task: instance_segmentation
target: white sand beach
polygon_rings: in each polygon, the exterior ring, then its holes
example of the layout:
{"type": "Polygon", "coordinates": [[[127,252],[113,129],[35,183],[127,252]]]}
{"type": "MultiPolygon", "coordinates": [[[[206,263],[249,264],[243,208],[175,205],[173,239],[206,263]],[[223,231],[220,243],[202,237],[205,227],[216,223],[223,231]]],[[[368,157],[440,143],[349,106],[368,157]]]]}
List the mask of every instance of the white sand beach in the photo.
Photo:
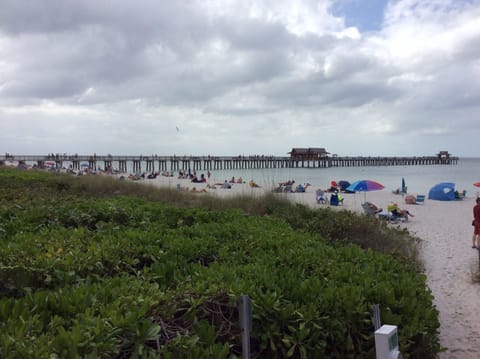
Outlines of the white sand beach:
{"type": "MultiPolygon", "coordinates": [[[[406,205],[402,197],[385,189],[366,193],[344,194],[344,205],[332,208],[338,210],[345,209],[363,212],[361,205],[366,194],[367,200],[385,209],[388,204],[393,202],[398,203],[401,208],[407,209],[415,216],[405,223],[400,224],[422,240],[421,254],[426,268],[427,282],[435,298],[435,304],[440,312],[441,332],[440,337],[442,345],[449,349],[441,354],[439,358],[458,359],[480,359],[480,311],[477,307],[480,300],[480,284],[473,283],[473,274],[479,267],[480,256],[477,250],[470,247],[473,230],[471,223],[473,216],[472,210],[475,200],[475,194],[460,201],[435,201],[426,199],[424,204],[406,205]]],[[[221,197],[239,194],[247,194],[260,195],[272,188],[251,188],[247,183],[242,184],[234,184],[231,189],[224,189],[219,186],[215,189],[206,189],[212,195],[221,197]]],[[[141,181],[161,186],[168,186],[174,188],[179,184],[182,188],[195,186],[199,190],[205,188],[205,184],[194,184],[187,180],[160,176],[156,179],[141,181]]],[[[306,193],[294,193],[278,194],[312,207],[329,206],[316,204],[315,193],[316,187],[308,187],[306,193]]],[[[211,180],[211,184],[216,182],[211,180]]]]}

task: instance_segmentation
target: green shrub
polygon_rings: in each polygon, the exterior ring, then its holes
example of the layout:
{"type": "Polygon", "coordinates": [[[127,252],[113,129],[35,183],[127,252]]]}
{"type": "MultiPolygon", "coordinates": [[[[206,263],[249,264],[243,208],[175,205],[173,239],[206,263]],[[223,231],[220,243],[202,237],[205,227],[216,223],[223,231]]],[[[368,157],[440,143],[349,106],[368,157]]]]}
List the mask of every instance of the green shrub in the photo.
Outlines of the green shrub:
{"type": "Polygon", "coordinates": [[[390,228],[379,222],[348,212],[319,211],[285,202],[274,196],[266,196],[264,202],[249,203],[241,199],[237,210],[234,200],[213,202],[210,198],[200,207],[199,196],[191,201],[184,195],[171,194],[171,200],[180,207],[152,201],[158,194],[149,194],[142,188],[138,196],[127,196],[127,190],[118,187],[113,194],[101,179],[93,181],[26,171],[0,171],[0,358],[94,357],[234,358],[242,355],[237,303],[240,294],[248,294],[253,302],[252,352],[254,358],[370,358],[374,356],[373,327],[370,311],[374,303],[380,304],[383,322],[399,325],[400,347],[405,358],[434,358],[440,350],[438,313],[432,303],[432,297],[416,259],[416,240],[403,231],[390,228]]]}

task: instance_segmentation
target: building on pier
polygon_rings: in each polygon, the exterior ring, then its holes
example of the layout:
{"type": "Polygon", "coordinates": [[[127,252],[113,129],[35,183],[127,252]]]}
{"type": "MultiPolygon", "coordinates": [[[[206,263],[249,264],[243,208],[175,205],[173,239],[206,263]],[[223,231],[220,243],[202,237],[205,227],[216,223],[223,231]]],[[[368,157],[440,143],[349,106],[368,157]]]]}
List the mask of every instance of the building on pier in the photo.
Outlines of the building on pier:
{"type": "Polygon", "coordinates": [[[292,148],[292,150],[287,154],[290,154],[290,158],[295,161],[313,161],[321,159],[325,159],[327,158],[329,153],[324,149],[326,148],[292,148]]]}

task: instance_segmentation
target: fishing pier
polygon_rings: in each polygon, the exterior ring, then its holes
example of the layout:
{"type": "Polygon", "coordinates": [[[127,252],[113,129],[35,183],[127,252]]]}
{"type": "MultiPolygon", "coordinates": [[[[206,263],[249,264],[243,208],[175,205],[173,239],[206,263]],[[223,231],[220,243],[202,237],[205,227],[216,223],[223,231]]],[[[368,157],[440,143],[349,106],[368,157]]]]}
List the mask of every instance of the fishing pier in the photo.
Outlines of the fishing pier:
{"type": "Polygon", "coordinates": [[[70,155],[64,154],[36,155],[16,155],[6,154],[0,157],[0,162],[11,161],[32,164],[39,167],[69,168],[75,170],[87,169],[94,170],[100,169],[105,170],[113,169],[126,173],[130,171],[134,173],[171,171],[249,169],[302,168],[358,167],[375,166],[403,166],[426,165],[453,165],[458,163],[458,157],[452,156],[445,150],[434,156],[407,157],[371,156],[340,156],[334,155],[330,156],[324,151],[292,149],[289,156],[245,155],[233,156],[163,156],[153,155],[149,156],[137,155],[70,155]]]}

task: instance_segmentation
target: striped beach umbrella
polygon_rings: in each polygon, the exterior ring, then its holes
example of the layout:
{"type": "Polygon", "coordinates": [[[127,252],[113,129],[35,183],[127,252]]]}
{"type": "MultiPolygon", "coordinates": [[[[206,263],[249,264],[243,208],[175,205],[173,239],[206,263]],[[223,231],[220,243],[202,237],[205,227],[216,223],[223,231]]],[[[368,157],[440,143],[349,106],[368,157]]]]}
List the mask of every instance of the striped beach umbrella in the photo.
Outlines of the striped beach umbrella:
{"type": "Polygon", "coordinates": [[[353,192],[364,192],[364,199],[366,202],[366,192],[380,190],[384,189],[383,185],[377,182],[370,180],[359,180],[354,182],[345,190],[353,192]]]}

